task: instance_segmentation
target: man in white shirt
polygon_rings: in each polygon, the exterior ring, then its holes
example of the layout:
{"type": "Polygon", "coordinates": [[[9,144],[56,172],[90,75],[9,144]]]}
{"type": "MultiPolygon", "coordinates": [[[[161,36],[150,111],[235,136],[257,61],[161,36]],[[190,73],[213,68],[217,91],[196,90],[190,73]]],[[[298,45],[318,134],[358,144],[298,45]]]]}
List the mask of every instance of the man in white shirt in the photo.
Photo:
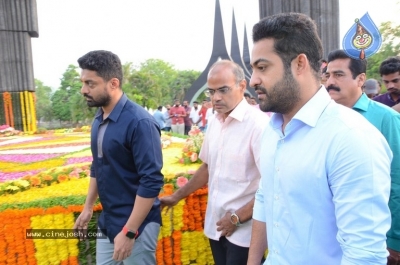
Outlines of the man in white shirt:
{"type": "Polygon", "coordinates": [[[254,196],[257,189],[260,176],[259,167],[261,147],[260,143],[263,131],[268,122],[269,118],[260,111],[254,108],[247,103],[243,96],[246,89],[246,82],[243,69],[233,61],[222,60],[215,63],[211,68],[208,75],[206,95],[211,98],[216,114],[209,126],[199,156],[203,163],[188,183],[171,195],[160,199],[163,206],[172,206],[196,190],[207,184],[209,191],[204,230],[205,235],[209,238],[214,260],[216,265],[245,265],[247,261],[252,223],[251,219],[254,202],[254,196]]]}
{"type": "Polygon", "coordinates": [[[200,127],[202,126],[202,123],[201,118],[199,114],[199,112],[201,108],[199,108],[197,100],[193,102],[193,107],[189,117],[191,120],[193,125],[200,127]]]}

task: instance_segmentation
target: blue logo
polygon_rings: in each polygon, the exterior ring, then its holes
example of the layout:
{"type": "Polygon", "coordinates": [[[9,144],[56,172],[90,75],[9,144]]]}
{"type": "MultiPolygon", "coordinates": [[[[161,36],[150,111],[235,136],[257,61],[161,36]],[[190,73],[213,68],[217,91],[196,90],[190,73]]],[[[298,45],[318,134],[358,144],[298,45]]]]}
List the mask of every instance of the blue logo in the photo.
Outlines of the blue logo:
{"type": "Polygon", "coordinates": [[[349,30],[344,37],[342,44],[344,50],[349,57],[362,60],[372,55],[378,51],[382,43],[382,38],[379,30],[367,12],[360,19],[356,19],[354,24],[349,30]]]}

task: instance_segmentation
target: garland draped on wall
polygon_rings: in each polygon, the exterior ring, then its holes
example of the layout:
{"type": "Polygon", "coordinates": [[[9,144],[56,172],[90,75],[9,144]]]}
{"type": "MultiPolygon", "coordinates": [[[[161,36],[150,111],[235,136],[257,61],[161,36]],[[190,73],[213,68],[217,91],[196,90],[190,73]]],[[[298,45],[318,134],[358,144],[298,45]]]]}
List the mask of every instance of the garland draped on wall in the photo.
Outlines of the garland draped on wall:
{"type": "Polygon", "coordinates": [[[36,100],[34,92],[24,91],[22,92],[3,92],[0,101],[0,109],[5,111],[0,111],[0,125],[6,124],[18,130],[26,132],[34,132],[37,130],[36,119],[36,113],[35,102],[36,100]]]}

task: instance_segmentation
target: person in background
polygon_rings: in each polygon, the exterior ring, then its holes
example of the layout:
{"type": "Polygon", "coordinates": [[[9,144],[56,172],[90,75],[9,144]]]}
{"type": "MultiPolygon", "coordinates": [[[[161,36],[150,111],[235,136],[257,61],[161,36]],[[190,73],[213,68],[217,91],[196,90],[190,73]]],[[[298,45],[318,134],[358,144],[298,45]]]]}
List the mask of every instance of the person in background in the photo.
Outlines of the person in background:
{"type": "Polygon", "coordinates": [[[249,104],[253,106],[257,105],[257,101],[256,101],[255,97],[251,97],[250,100],[249,104]]]}
{"type": "Polygon", "coordinates": [[[163,130],[165,129],[165,117],[163,113],[161,112],[163,107],[164,106],[159,106],[155,112],[154,111],[153,116],[159,125],[160,129],[163,130]]]}
{"type": "Polygon", "coordinates": [[[167,110],[163,113],[164,117],[165,123],[164,131],[168,132],[171,131],[171,118],[169,114],[169,111],[171,107],[168,103],[165,107],[166,109],[167,110]]]}
{"type": "Polygon", "coordinates": [[[381,95],[374,97],[373,100],[377,101],[390,107],[400,103],[400,56],[393,56],[395,57],[390,57],[383,61],[380,66],[379,71],[383,82],[387,89],[387,92],[381,95]]]}
{"type": "Polygon", "coordinates": [[[208,102],[208,108],[206,114],[206,126],[204,130],[205,131],[207,131],[208,126],[213,118],[215,117],[215,111],[214,107],[213,107],[211,102],[208,102]]]}
{"type": "Polygon", "coordinates": [[[261,141],[261,179],[255,198],[253,213],[253,223],[248,265],[260,265],[259,261],[268,246],[268,254],[264,265],[287,264],[295,265],[322,264],[336,265],[343,264],[385,264],[387,259],[386,234],[390,227],[391,218],[388,203],[390,191],[390,164],[392,157],[391,151],[385,139],[379,131],[358,113],[333,101],[325,88],[320,82],[320,60],[323,54],[321,41],[314,21],[303,13],[281,13],[264,18],[253,26],[253,46],[250,65],[253,69],[250,84],[259,95],[260,107],[262,111],[274,113],[261,141]]]}
{"type": "MultiPolygon", "coordinates": [[[[216,265],[246,265],[252,222],[251,218],[255,193],[257,189],[260,176],[258,167],[260,160],[261,137],[269,118],[259,111],[248,104],[243,95],[246,88],[246,82],[243,69],[234,62],[227,60],[221,60],[212,65],[208,74],[206,96],[211,98],[216,113],[209,125],[199,156],[203,163],[187,184],[176,191],[173,195],[161,198],[162,204],[166,206],[173,206],[196,190],[208,184],[209,193],[204,228],[204,233],[209,239],[214,260],[216,265]]],[[[261,257],[257,264],[260,265],[261,257]]]]}
{"type": "Polygon", "coordinates": [[[362,87],[362,91],[367,95],[367,97],[371,99],[378,95],[379,91],[379,85],[376,79],[369,79],[367,80],[366,80],[362,87]]]}
{"type": "Polygon", "coordinates": [[[200,130],[203,132],[205,131],[207,124],[206,116],[208,108],[209,103],[208,101],[204,99],[202,103],[202,106],[200,110],[199,114],[201,118],[201,120],[202,126],[200,126],[200,130]]]}
{"type": "Polygon", "coordinates": [[[245,92],[244,95],[245,98],[248,103],[250,104],[251,97],[249,93],[245,92]]]}
{"type": "Polygon", "coordinates": [[[193,107],[191,112],[190,113],[190,118],[192,122],[192,125],[200,127],[202,127],[202,123],[201,118],[199,113],[200,111],[200,107],[199,109],[198,102],[196,101],[193,102],[193,107]]]}
{"type": "Polygon", "coordinates": [[[170,108],[169,113],[171,120],[171,129],[173,133],[184,135],[184,117],[186,116],[186,112],[184,108],[181,105],[180,107],[180,103],[178,99],[176,99],[173,106],[170,108]]]}
{"type": "Polygon", "coordinates": [[[183,100],[183,107],[185,110],[186,116],[185,114],[184,121],[184,134],[187,135],[189,134],[187,133],[191,130],[192,122],[190,118],[191,108],[188,103],[189,102],[185,100],[184,102],[183,100]]]}
{"type": "Polygon", "coordinates": [[[390,256],[388,264],[397,264],[400,260],[400,168],[400,114],[395,111],[390,107],[369,99],[362,91],[362,85],[367,86],[370,82],[375,94],[378,90],[378,85],[375,79],[365,81],[366,77],[367,61],[350,58],[343,50],[336,50],[329,53],[328,57],[327,82],[327,89],[332,99],[341,104],[356,111],[362,115],[373,125],[380,131],[385,138],[393,154],[390,171],[391,181],[391,190],[389,202],[389,206],[392,218],[391,227],[387,234],[387,245],[390,256]]]}
{"type": "Polygon", "coordinates": [[[93,159],[91,166],[90,180],[88,192],[83,210],[75,222],[74,229],[82,232],[87,231],[89,222],[93,214],[93,208],[98,196],[103,208],[98,221],[98,226],[107,238],[96,238],[96,262],[100,265],[110,265],[122,261],[124,265],[145,264],[156,264],[155,253],[161,222],[160,202],[158,198],[160,190],[164,183],[161,171],[163,164],[159,126],[153,117],[145,109],[128,99],[120,87],[123,81],[122,65],[118,56],[108,51],[91,51],[78,59],[79,66],[82,70],[80,76],[82,83],[81,92],[85,98],[88,106],[98,108],[92,125],[91,136],[91,148],[93,159]]]}

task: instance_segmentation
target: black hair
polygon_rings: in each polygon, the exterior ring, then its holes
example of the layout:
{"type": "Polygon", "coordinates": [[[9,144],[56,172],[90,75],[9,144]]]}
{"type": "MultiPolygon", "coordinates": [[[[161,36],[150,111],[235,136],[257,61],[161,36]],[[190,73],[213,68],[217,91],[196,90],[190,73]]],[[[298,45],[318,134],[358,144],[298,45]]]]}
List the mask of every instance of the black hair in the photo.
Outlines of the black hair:
{"type": "Polygon", "coordinates": [[[158,108],[157,109],[161,111],[163,107],[164,106],[158,106],[158,108]]]}
{"type": "Polygon", "coordinates": [[[392,74],[398,72],[400,72],[400,57],[398,56],[394,56],[386,59],[381,63],[379,70],[381,76],[383,75],[387,75],[392,74]]]}
{"type": "Polygon", "coordinates": [[[99,77],[102,77],[105,81],[109,81],[113,78],[117,78],[119,80],[120,86],[122,86],[123,76],[121,62],[118,56],[113,53],[109,51],[101,50],[97,50],[95,51],[91,51],[78,59],[79,68],[84,69],[95,71],[99,77]]]}
{"type": "Polygon", "coordinates": [[[253,42],[268,38],[274,39],[274,47],[275,51],[281,59],[286,69],[289,69],[292,60],[302,53],[306,55],[314,72],[315,77],[319,80],[320,64],[323,53],[322,43],[318,35],[315,22],[309,16],[299,13],[282,13],[266,17],[253,26],[253,42]]]}
{"type": "Polygon", "coordinates": [[[356,59],[352,58],[346,54],[343,50],[338,49],[338,50],[331,51],[328,56],[328,63],[337,59],[350,59],[349,66],[349,68],[352,74],[353,79],[355,79],[358,75],[362,73],[366,73],[367,63],[367,61],[365,60],[356,59]]]}

